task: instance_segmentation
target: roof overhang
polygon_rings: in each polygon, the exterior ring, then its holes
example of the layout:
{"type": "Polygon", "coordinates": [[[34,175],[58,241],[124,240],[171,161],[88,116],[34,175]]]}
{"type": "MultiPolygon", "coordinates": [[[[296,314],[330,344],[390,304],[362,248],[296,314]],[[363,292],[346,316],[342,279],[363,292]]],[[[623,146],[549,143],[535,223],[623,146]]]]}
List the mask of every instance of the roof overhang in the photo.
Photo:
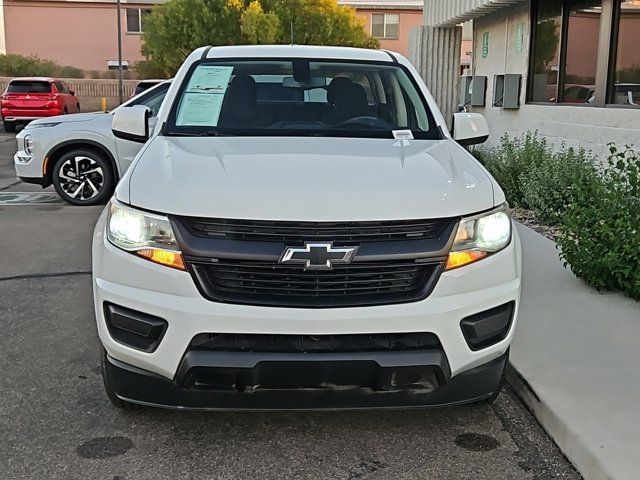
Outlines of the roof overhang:
{"type": "Polygon", "coordinates": [[[454,26],[469,20],[484,16],[513,5],[528,3],[530,0],[425,0],[425,22],[426,26],[443,27],[454,26]]]}

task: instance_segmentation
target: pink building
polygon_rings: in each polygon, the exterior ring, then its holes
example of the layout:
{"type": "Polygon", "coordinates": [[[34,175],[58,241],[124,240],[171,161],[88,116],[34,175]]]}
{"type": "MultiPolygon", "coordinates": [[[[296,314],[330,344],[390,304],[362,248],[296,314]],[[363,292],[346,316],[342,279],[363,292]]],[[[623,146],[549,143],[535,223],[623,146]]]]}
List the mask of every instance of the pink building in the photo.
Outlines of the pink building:
{"type": "MultiPolygon", "coordinates": [[[[52,60],[61,65],[69,65],[85,70],[105,71],[110,65],[117,68],[117,14],[115,0],[2,0],[0,4],[0,53],[12,53],[24,55],[36,55],[41,58],[52,60]]],[[[409,31],[423,23],[423,0],[338,0],[340,4],[351,6],[364,21],[367,32],[379,39],[381,47],[408,55],[409,31]]],[[[141,53],[141,34],[144,28],[144,15],[155,5],[165,0],[122,0],[121,8],[123,61],[130,65],[144,59],[141,53]]]]}
{"type": "MultiPolygon", "coordinates": [[[[117,22],[116,3],[112,0],[51,1],[45,0],[4,0],[0,15],[0,53],[12,53],[24,55],[36,55],[42,58],[52,60],[61,65],[69,65],[85,70],[107,70],[109,61],[117,65],[117,22]]],[[[122,35],[123,60],[132,63],[144,59],[140,51],[141,41],[142,19],[145,13],[153,4],[148,1],[129,2],[122,0],[122,35]]]]}
{"type": "Polygon", "coordinates": [[[396,51],[408,57],[409,50],[409,32],[423,23],[423,0],[338,0],[339,4],[351,6],[356,9],[357,15],[364,19],[366,32],[379,39],[381,48],[396,51]]]}

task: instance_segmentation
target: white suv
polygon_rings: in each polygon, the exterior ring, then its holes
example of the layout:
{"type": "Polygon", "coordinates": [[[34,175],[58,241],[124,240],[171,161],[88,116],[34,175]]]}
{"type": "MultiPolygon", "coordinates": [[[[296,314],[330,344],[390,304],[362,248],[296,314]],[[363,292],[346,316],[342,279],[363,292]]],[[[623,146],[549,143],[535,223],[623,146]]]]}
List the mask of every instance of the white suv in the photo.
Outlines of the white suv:
{"type": "Polygon", "coordinates": [[[244,46],[199,48],[189,56],[172,83],[154,129],[148,127],[148,111],[142,106],[117,111],[113,125],[114,135],[146,143],[96,224],[93,247],[93,288],[98,331],[103,347],[103,374],[106,391],[114,405],[125,408],[142,405],[198,409],[314,409],[428,406],[491,400],[499,393],[520,301],[521,249],[501,189],[483,167],[460,145],[485,141],[489,129],[478,114],[456,113],[453,137],[429,92],[410,63],[399,54],[378,50],[300,46],[244,46]]]}
{"type": "Polygon", "coordinates": [[[36,120],[28,124],[17,136],[17,151],[14,157],[14,164],[17,176],[24,182],[39,184],[44,188],[53,184],[59,195],[66,201],[75,205],[92,205],[103,203],[109,199],[118,180],[124,173],[137,153],[143,147],[140,143],[114,137],[111,130],[114,115],[119,109],[140,105],[150,108],[152,123],[157,113],[170,85],[170,81],[164,81],[125,103],[110,113],[97,112],[50,117],[36,120]]]}

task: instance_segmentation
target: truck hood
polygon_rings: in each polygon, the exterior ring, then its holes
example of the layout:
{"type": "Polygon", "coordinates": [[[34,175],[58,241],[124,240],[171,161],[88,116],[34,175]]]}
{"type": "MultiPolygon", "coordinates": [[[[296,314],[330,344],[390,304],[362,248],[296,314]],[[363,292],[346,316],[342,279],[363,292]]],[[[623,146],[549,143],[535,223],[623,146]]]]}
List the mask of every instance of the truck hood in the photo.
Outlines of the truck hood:
{"type": "Polygon", "coordinates": [[[143,209],[170,214],[209,217],[266,220],[339,221],[432,218],[463,215],[489,209],[494,206],[494,187],[492,179],[470,154],[450,140],[411,140],[296,137],[203,137],[189,138],[156,136],[147,146],[118,188],[117,196],[120,200],[143,209]]]}

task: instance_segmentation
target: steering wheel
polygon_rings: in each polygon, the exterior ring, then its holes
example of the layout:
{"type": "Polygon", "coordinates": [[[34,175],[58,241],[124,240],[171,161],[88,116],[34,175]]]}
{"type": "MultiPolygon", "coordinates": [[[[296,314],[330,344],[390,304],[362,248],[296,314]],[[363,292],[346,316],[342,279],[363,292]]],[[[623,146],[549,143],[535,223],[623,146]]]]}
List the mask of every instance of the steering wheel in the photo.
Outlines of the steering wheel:
{"type": "Polygon", "coordinates": [[[335,127],[339,127],[343,126],[354,125],[377,126],[381,128],[388,128],[389,124],[385,121],[375,116],[358,116],[346,120],[335,125],[335,127]]]}

